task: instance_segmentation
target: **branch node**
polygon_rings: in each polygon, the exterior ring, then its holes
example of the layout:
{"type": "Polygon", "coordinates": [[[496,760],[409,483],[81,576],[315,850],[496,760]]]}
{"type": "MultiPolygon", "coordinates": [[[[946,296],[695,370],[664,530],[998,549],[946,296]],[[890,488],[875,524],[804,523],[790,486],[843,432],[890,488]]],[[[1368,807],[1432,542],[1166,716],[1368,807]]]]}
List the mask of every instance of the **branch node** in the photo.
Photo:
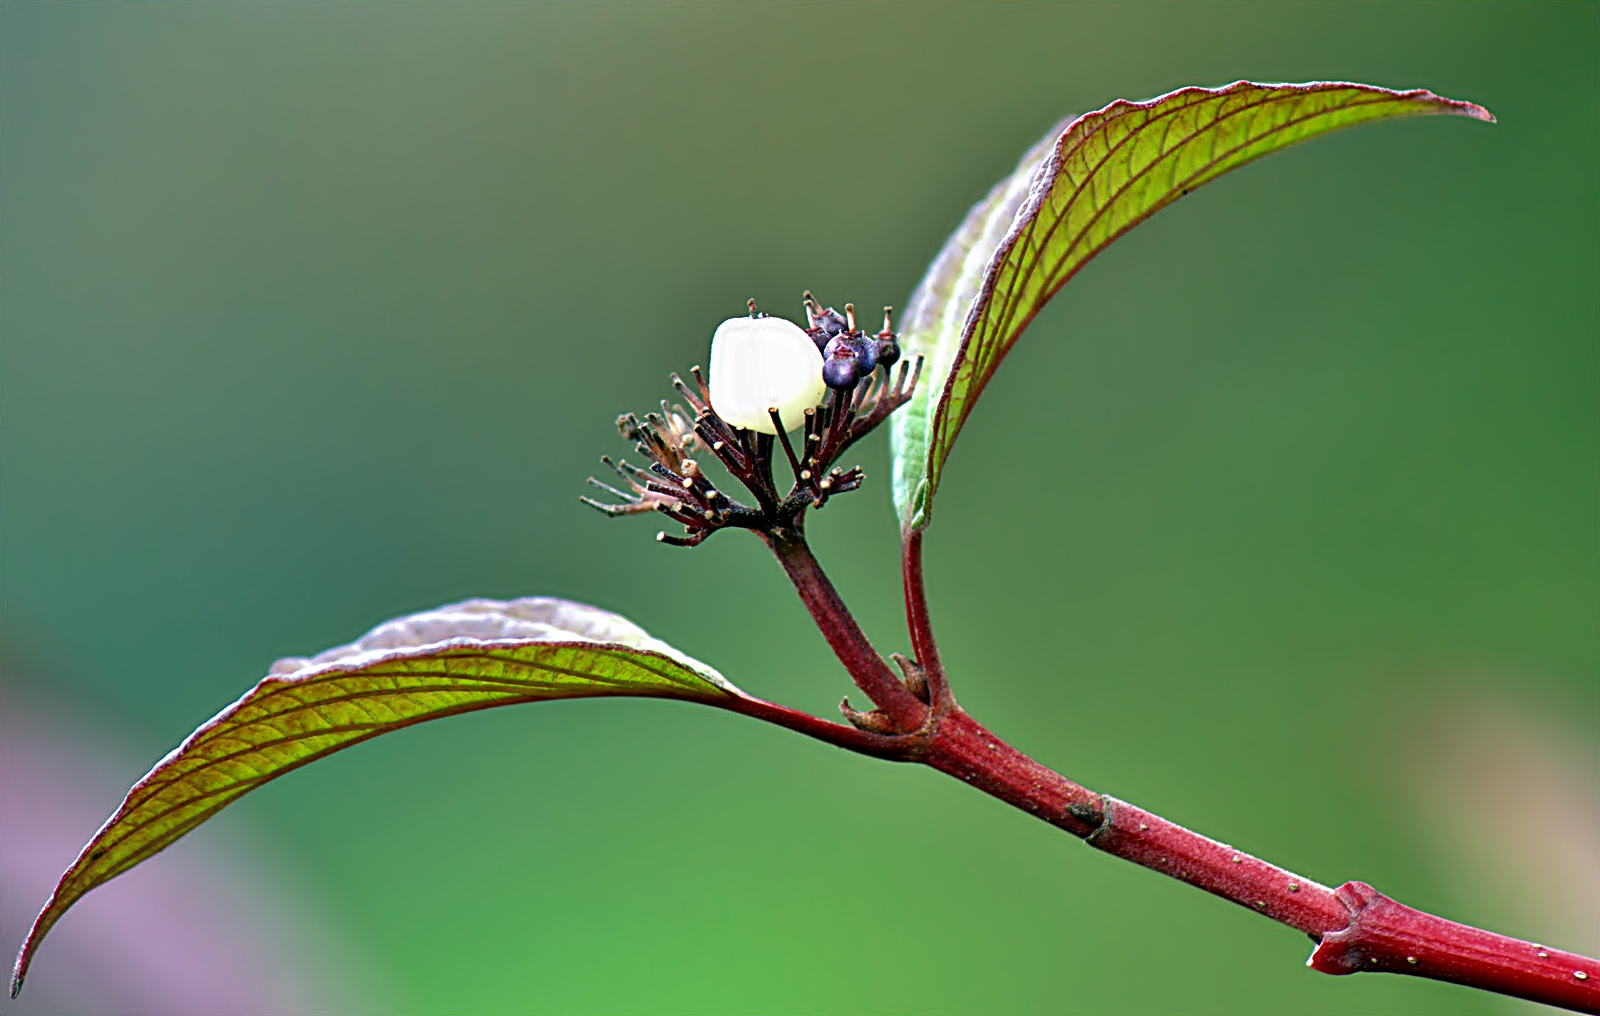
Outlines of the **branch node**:
{"type": "Polygon", "coordinates": [[[898,733],[896,726],[886,714],[877,709],[866,712],[857,711],[850,706],[847,698],[842,698],[839,706],[840,712],[851,725],[860,730],[872,733],[890,735],[898,733]]]}
{"type": "Polygon", "coordinates": [[[903,682],[925,705],[930,703],[929,687],[925,670],[915,661],[899,653],[891,653],[890,658],[899,668],[904,676],[903,682]]]}

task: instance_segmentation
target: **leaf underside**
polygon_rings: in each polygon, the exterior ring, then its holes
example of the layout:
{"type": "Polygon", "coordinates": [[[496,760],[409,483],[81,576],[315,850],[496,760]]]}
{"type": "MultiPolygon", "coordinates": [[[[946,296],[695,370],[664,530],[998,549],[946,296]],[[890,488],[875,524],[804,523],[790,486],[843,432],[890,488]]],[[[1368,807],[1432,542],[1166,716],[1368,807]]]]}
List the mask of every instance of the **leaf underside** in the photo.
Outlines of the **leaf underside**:
{"type": "Polygon", "coordinates": [[[1187,88],[1144,102],[1119,101],[1059,126],[1024,156],[1016,171],[975,206],[938,255],[909,302],[901,341],[906,353],[926,357],[925,379],[911,402],[891,417],[892,492],[904,532],[926,528],[944,463],[979,394],[1029,322],[1078,269],[1126,231],[1200,185],[1264,155],[1336,129],[1385,118],[1430,114],[1460,115],[1493,123],[1493,116],[1481,106],[1442,98],[1426,90],[1399,91],[1339,81],[1272,86],[1241,81],[1218,89],[1187,88]]]}
{"type": "Polygon", "coordinates": [[[15,997],[41,940],[64,912],[86,893],[159,852],[247,792],[287,772],[346,747],[423,721],[490,707],[545,700],[618,695],[684,699],[716,704],[745,696],[707,666],[654,639],[620,615],[549,597],[510,601],[473,600],[385,623],[356,642],[312,657],[282,660],[248,693],[204,724],[139,780],[61,878],[19,951],[10,990],[15,997]]]}

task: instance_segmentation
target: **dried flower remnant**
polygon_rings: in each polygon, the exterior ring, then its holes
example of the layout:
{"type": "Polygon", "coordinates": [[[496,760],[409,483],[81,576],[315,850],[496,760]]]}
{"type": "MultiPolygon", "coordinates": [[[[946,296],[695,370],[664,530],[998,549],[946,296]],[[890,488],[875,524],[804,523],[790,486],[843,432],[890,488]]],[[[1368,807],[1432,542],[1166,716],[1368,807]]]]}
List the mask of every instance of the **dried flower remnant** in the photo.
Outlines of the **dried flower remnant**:
{"type": "Polygon", "coordinates": [[[659,533],[659,541],[692,547],[720,528],[737,527],[772,535],[799,529],[804,511],[859,486],[864,476],[859,467],[835,468],[839,456],[911,398],[923,360],[901,363],[888,307],[881,332],[868,336],[856,326],[852,304],[842,313],[821,306],[806,292],[807,330],[781,318],[758,315],[751,300],[749,316],[723,321],[713,336],[710,385],[697,367],[692,370],[693,388],[674,373],[671,381],[687,405],[662,402],[659,413],[619,416],[618,429],[646,461],[644,468],[603,456],[601,461],[619,475],[626,490],[589,478],[589,483],[618,499],[614,504],[583,497],[582,501],[612,517],[659,511],[686,527],[683,537],[659,533]],[[754,506],[735,500],[716,487],[693,456],[711,454],[755,498],[754,506]],[[794,479],[788,493],[780,493],[771,470],[778,445],[794,479]],[[830,350],[844,365],[829,375],[830,350]]]}

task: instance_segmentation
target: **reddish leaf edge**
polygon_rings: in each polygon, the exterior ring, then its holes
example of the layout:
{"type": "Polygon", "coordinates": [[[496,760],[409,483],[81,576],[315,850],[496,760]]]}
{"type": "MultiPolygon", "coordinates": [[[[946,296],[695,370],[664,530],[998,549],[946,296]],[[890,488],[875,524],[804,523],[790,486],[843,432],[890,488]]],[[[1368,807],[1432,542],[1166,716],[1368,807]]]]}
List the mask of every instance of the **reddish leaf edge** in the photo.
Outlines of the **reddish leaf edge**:
{"type": "MultiPolygon", "coordinates": [[[[61,876],[31,926],[16,957],[9,988],[10,998],[17,999],[41,944],[62,916],[96,889],[160,853],[254,789],[320,759],[375,738],[426,722],[503,706],[594,698],[637,698],[682,701],[711,706],[771,723],[854,752],[895,761],[904,757],[899,738],[863,731],[753,696],[715,674],[706,678],[719,692],[706,694],[690,688],[622,691],[603,689],[564,695],[532,694],[472,703],[395,722],[290,763],[235,794],[232,800],[177,828],[144,857],[82,893],[66,900],[67,883],[80,868],[94,859],[104,839],[127,815],[138,794],[164,775],[163,769],[249,704],[254,704],[263,690],[353,669],[353,660],[309,665],[290,674],[271,673],[187,736],[132,785],[116,809],[94,833],[61,876]]],[[[623,651],[634,657],[647,656],[681,668],[685,662],[660,652],[624,644],[590,640],[486,639],[456,637],[429,644],[366,652],[357,657],[361,667],[456,650],[503,650],[535,645],[540,647],[623,651]]]]}
{"type": "MultiPolygon", "coordinates": [[[[963,322],[961,338],[929,424],[930,446],[946,424],[957,370],[974,339],[976,326],[995,291],[997,273],[1019,240],[1024,226],[1033,219],[1051,187],[1041,177],[1060,164],[1060,143],[1083,124],[1138,109],[1149,109],[1180,98],[1220,97],[1249,88],[1287,89],[1306,93],[1355,87],[1394,100],[1428,102],[1435,108],[1404,113],[1396,117],[1459,116],[1491,124],[1499,122],[1492,112],[1480,104],[1445,97],[1425,88],[1401,90],[1346,80],[1323,80],[1308,82],[1259,82],[1241,79],[1218,87],[1186,86],[1143,101],[1119,99],[1059,124],[1030,187],[1030,191],[986,265],[983,279],[963,322]]],[[[1009,354],[1008,349],[969,387],[961,419],[939,454],[946,460],[960,431],[985,387],[1009,354]]],[[[1018,338],[1047,303],[1086,265],[1099,254],[1098,250],[1056,281],[1042,300],[1023,316],[1016,329],[1018,338]]],[[[1187,190],[1159,205],[1109,238],[1101,251],[1183,195],[1187,190]]],[[[910,519],[902,519],[902,540],[927,527],[929,521],[913,526],[910,519]]],[[[1272,153],[1267,151],[1233,168],[1239,168],[1272,153]]],[[[1336,127],[1330,134],[1359,124],[1336,127]]],[[[942,462],[936,469],[942,483],[942,462]]],[[[931,489],[926,496],[930,501],[936,491],[931,489]]]]}

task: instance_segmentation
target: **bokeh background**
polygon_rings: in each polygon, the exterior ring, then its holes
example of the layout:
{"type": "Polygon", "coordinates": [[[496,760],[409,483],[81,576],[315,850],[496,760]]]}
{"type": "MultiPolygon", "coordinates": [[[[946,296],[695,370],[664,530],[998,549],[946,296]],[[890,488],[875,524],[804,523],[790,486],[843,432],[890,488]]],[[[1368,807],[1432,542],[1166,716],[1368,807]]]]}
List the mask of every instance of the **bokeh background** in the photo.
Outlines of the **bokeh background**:
{"type": "MultiPolygon", "coordinates": [[[[344,642],[385,618],[469,596],[562,595],[620,611],[756,692],[827,714],[849,686],[774,565],[741,533],[688,552],[654,544],[652,521],[608,521],[576,503],[621,410],[649,408],[748,297],[796,317],[804,287],[833,303],[902,304],[948,230],[1059,117],[1189,84],[1334,78],[1430,89],[1490,106],[1497,126],[1440,118],[1379,124],[1320,139],[1234,173],[1163,212],[1089,266],[1042,315],[987,392],[949,466],[926,553],[934,616],[961,701],[995,731],[1062,772],[1333,885],[1354,877],[1437,913],[1578,950],[1600,950],[1600,358],[1596,205],[1600,8],[1593,4],[1242,4],[12,3],[0,7],[0,603],[3,649],[0,949],[14,951],[49,882],[138,774],[281,657],[344,642]]],[[[263,789],[154,861],[83,901],[45,946],[17,1011],[684,1012],[1518,1012],[1524,1005],[1413,979],[1313,975],[1303,936],[1111,857],[933,773],[857,758],[751,722],[677,703],[587,701],[502,710],[430,724],[348,751],[263,789]]],[[[813,519],[818,553],[883,650],[905,649],[883,438],[859,451],[870,484],[813,519]]]]}

